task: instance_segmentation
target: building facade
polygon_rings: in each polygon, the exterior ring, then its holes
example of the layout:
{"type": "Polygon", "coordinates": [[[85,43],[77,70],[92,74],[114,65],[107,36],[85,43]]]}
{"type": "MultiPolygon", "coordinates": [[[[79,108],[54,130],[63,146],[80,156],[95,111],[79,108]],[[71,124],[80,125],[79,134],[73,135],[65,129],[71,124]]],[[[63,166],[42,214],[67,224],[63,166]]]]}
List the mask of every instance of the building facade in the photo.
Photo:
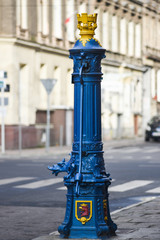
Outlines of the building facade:
{"type": "Polygon", "coordinates": [[[18,147],[22,138],[22,148],[33,147],[44,145],[46,134],[45,128],[46,124],[47,94],[44,87],[41,82],[41,79],[45,79],[52,78],[57,80],[50,97],[51,121],[51,145],[65,144],[70,145],[72,141],[73,119],[73,105],[74,91],[71,82],[72,62],[69,58],[68,49],[72,47],[78,35],[76,28],[76,13],[88,12],[89,13],[98,13],[98,26],[95,36],[106,50],[106,57],[102,62],[103,73],[102,90],[102,116],[103,136],[104,140],[111,138],[117,138],[138,136],[143,134],[144,128],[147,122],[153,115],[160,114],[160,1],[117,0],[95,0],[91,1],[69,0],[0,0],[0,70],[5,70],[9,74],[6,80],[5,96],[8,100],[5,113],[5,124],[6,148],[11,149],[19,148],[18,147]]]}

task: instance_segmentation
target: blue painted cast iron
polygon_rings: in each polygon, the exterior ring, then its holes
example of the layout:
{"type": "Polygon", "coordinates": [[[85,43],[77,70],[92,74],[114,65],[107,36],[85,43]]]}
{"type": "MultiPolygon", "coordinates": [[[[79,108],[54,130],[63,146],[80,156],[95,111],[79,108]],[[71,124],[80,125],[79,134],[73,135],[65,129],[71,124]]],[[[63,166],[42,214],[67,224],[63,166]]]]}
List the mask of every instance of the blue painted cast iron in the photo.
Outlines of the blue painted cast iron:
{"type": "Polygon", "coordinates": [[[58,230],[62,237],[75,238],[98,238],[106,236],[107,237],[115,233],[117,226],[111,219],[110,214],[108,196],[108,187],[111,183],[110,174],[107,174],[105,170],[103,155],[103,145],[101,137],[101,84],[102,78],[101,65],[101,61],[105,56],[105,49],[102,48],[97,40],[92,37],[83,40],[83,38],[77,40],[74,47],[70,51],[70,58],[72,58],[74,62],[74,70],[72,76],[72,82],[74,85],[74,140],[70,160],[67,162],[63,161],[52,167],[47,167],[57,176],[59,172],[66,172],[69,174],[63,178],[66,186],[68,190],[67,195],[67,203],[65,219],[61,226],[59,226],[58,230]]]}

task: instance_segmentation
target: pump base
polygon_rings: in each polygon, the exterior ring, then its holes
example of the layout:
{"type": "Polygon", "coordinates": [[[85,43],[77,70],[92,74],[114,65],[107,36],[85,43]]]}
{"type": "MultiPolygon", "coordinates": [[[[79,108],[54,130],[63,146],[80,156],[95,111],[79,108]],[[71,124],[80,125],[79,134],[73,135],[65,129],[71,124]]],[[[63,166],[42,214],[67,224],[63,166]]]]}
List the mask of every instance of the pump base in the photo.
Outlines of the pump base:
{"type": "Polygon", "coordinates": [[[117,227],[111,219],[110,215],[108,197],[108,187],[110,184],[110,180],[104,179],[96,182],[86,183],[81,183],[80,188],[80,192],[79,196],[76,196],[75,191],[75,183],[67,181],[66,185],[68,189],[67,198],[67,204],[66,213],[64,221],[61,226],[59,226],[58,230],[62,237],[75,238],[89,238],[94,239],[108,237],[115,234],[117,227]]]}

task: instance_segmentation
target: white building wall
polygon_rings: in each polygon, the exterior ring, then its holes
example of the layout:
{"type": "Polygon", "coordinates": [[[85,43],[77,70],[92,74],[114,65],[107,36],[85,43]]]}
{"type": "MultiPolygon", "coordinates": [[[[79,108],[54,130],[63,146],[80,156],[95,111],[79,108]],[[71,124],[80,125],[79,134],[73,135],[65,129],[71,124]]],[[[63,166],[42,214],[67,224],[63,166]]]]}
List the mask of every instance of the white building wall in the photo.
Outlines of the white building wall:
{"type": "MultiPolygon", "coordinates": [[[[21,123],[25,125],[35,124],[36,110],[38,109],[42,110],[46,110],[47,106],[47,94],[45,89],[40,80],[40,79],[53,78],[57,79],[57,82],[50,96],[51,102],[51,107],[63,105],[65,107],[72,105],[71,100],[66,98],[66,86],[71,85],[66,76],[68,69],[72,69],[72,61],[67,57],[69,56],[64,56],[46,53],[38,53],[31,48],[25,48],[15,45],[11,43],[0,43],[0,50],[2,54],[0,56],[1,68],[8,72],[8,79],[6,80],[10,85],[10,93],[5,93],[5,97],[8,96],[9,100],[9,104],[7,107],[7,114],[5,120],[6,124],[19,124],[19,112],[21,115],[21,123]],[[18,94],[20,89],[20,95],[18,94]],[[64,62],[66,63],[64,67],[64,62]]],[[[73,88],[69,91],[73,96],[73,88]]]]}
{"type": "Polygon", "coordinates": [[[123,67],[118,67],[120,68],[115,67],[103,66],[103,70],[102,91],[102,119],[103,139],[106,140],[110,138],[115,138],[126,137],[130,138],[134,136],[134,114],[142,115],[142,76],[141,72],[132,71],[123,67]]]}

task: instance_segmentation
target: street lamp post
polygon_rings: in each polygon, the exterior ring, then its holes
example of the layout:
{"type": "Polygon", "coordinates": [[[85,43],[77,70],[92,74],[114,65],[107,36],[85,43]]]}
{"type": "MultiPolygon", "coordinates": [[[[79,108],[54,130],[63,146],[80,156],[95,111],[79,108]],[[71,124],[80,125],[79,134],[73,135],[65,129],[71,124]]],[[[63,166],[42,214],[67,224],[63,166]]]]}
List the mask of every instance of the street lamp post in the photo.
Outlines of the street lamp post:
{"type": "Polygon", "coordinates": [[[1,108],[0,106],[1,110],[1,150],[2,154],[5,154],[5,120],[4,122],[5,114],[5,103],[4,92],[6,84],[5,85],[5,80],[7,77],[7,72],[2,70],[0,70],[0,81],[1,97],[1,108]]]}
{"type": "Polygon", "coordinates": [[[108,187],[111,183],[110,174],[107,174],[105,170],[103,155],[103,145],[101,137],[101,82],[102,78],[101,65],[101,61],[105,56],[105,51],[97,40],[93,38],[96,25],[97,14],[91,15],[87,15],[87,13],[82,13],[82,15],[77,14],[78,26],[77,26],[80,31],[81,38],[76,41],[75,45],[70,51],[70,58],[72,58],[74,62],[74,71],[72,75],[72,82],[74,85],[74,140],[70,160],[65,163],[65,159],[61,162],[48,168],[57,176],[59,172],[66,172],[69,174],[64,178],[65,186],[68,188],[66,213],[64,221],[58,229],[59,232],[62,236],[72,238],[98,238],[114,234],[117,228],[115,223],[111,220],[108,199],[108,187]]]}

